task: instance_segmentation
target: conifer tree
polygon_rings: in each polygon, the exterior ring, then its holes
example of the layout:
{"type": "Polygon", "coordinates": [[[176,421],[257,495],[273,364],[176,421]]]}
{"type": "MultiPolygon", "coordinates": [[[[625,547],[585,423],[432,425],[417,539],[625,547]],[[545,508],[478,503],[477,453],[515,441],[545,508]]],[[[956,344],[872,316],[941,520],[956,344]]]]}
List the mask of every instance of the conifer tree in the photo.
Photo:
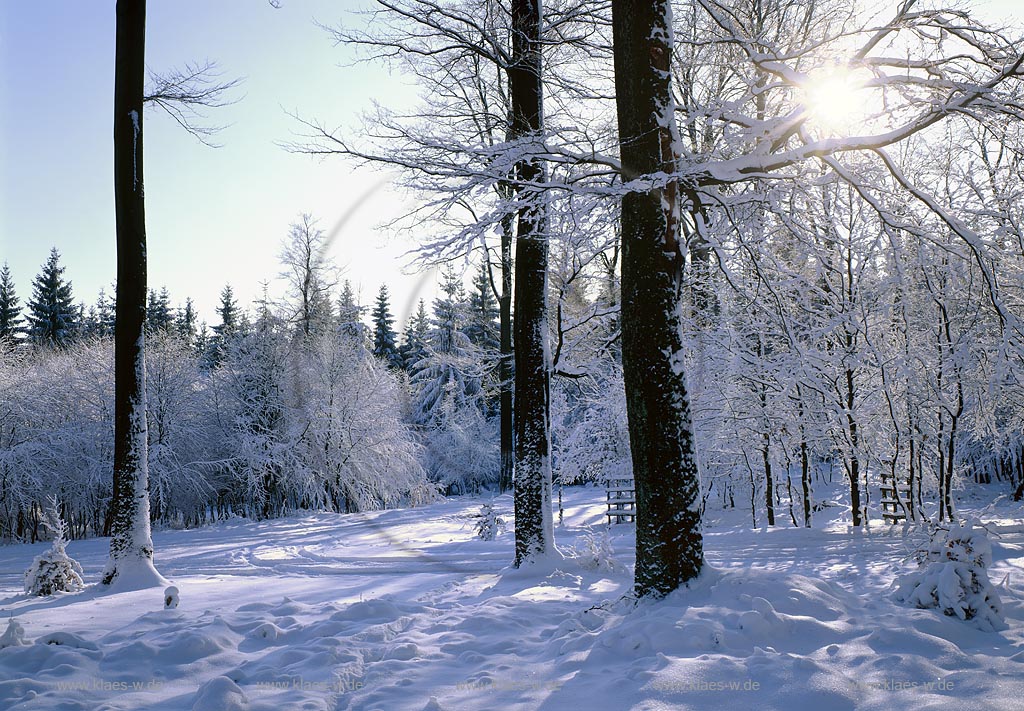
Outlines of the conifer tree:
{"type": "Polygon", "coordinates": [[[170,305],[170,294],[165,286],[159,292],[151,289],[148,295],[146,322],[147,329],[151,333],[170,329],[173,324],[173,317],[170,305]]]}
{"type": "Polygon", "coordinates": [[[239,310],[230,284],[226,284],[222,290],[220,296],[220,303],[216,309],[216,311],[222,322],[217,326],[213,326],[213,331],[224,340],[229,337],[237,331],[239,324],[239,310]]]}
{"type": "Polygon", "coordinates": [[[389,295],[387,285],[381,285],[372,315],[374,326],[373,347],[372,354],[384,361],[389,367],[397,369],[402,368],[402,361],[396,345],[396,334],[393,327],[394,318],[390,310],[389,295]]]}
{"type": "Polygon", "coordinates": [[[197,335],[197,314],[195,310],[193,301],[190,297],[186,299],[185,307],[179,308],[174,320],[174,327],[179,337],[185,342],[191,345],[195,342],[197,335]]]}
{"type": "Polygon", "coordinates": [[[365,327],[361,320],[364,308],[359,305],[349,280],[344,280],[342,291],[338,301],[338,326],[341,332],[356,340],[360,344],[364,343],[365,335],[365,327]]]}
{"type": "Polygon", "coordinates": [[[71,283],[65,281],[63,276],[65,268],[60,265],[60,254],[54,246],[40,273],[33,282],[33,296],[27,305],[29,310],[29,323],[28,330],[30,337],[34,342],[53,346],[63,345],[71,339],[75,330],[78,310],[73,301],[71,283]]]}
{"type": "Polygon", "coordinates": [[[239,332],[241,316],[230,284],[226,284],[220,294],[220,302],[216,309],[216,313],[220,316],[221,324],[212,327],[213,334],[209,340],[209,360],[211,365],[217,366],[223,361],[228,343],[239,332]]]}
{"type": "Polygon", "coordinates": [[[424,301],[420,298],[417,311],[413,318],[409,319],[403,334],[403,342],[399,349],[402,360],[403,368],[410,373],[415,367],[426,355],[426,347],[429,330],[429,320],[424,301]]]}
{"type": "Polygon", "coordinates": [[[434,301],[434,328],[431,333],[430,344],[433,350],[439,353],[450,353],[460,346],[459,340],[465,337],[463,330],[466,323],[466,297],[464,285],[450,264],[442,276],[441,290],[443,295],[434,301]]]}
{"type": "Polygon", "coordinates": [[[0,338],[17,338],[24,330],[19,300],[16,295],[15,286],[6,261],[0,271],[0,338]]]}
{"type": "MultiPolygon", "coordinates": [[[[115,300],[113,296],[108,296],[103,288],[101,288],[95,305],[96,319],[96,331],[97,335],[106,337],[113,335],[115,319],[115,300]]],[[[112,286],[112,292],[116,293],[116,286],[112,286]]]]}
{"type": "Polygon", "coordinates": [[[498,307],[492,287],[488,263],[484,260],[473,280],[473,289],[469,296],[469,300],[466,327],[464,331],[473,344],[486,351],[497,351],[499,347],[498,307]]]}

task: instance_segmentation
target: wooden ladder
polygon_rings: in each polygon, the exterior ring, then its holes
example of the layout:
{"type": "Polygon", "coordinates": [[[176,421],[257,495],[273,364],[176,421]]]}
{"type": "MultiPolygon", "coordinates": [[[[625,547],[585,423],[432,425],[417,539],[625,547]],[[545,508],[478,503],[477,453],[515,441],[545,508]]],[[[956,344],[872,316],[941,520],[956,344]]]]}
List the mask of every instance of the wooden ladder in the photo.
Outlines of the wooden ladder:
{"type": "Polygon", "coordinates": [[[901,521],[905,521],[907,517],[906,503],[909,499],[910,493],[909,485],[899,482],[894,482],[891,474],[882,473],[881,496],[882,517],[888,524],[895,524],[901,521]]]}
{"type": "Polygon", "coordinates": [[[606,502],[608,509],[606,513],[610,523],[621,523],[625,521],[635,521],[636,515],[635,485],[633,478],[614,478],[606,480],[606,502]]]}

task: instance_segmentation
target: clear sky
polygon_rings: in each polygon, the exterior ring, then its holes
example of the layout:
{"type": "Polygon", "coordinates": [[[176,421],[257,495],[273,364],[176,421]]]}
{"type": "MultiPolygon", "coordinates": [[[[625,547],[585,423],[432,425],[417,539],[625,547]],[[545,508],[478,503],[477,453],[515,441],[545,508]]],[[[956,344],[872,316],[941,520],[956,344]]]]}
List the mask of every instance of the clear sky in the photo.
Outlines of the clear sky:
{"type": "MultiPolygon", "coordinates": [[[[259,294],[260,282],[277,277],[279,246],[290,224],[302,212],[311,212],[329,230],[381,176],[367,173],[355,175],[341,158],[321,160],[285,152],[276,143],[293,139],[298,128],[285,109],[355,131],[359,115],[375,98],[386,105],[411,102],[415,95],[402,79],[370,66],[344,67],[352,58],[345,48],[335,46],[313,20],[332,25],[358,4],[352,0],[283,0],[276,10],[265,0],[149,0],[147,22],[147,61],[157,71],[199,60],[216,60],[227,77],[244,77],[237,104],[215,111],[211,122],[231,125],[216,138],[223,148],[207,149],[157,110],[147,113],[145,129],[147,220],[150,286],[167,286],[176,305],[190,295],[212,325],[220,288],[230,281],[243,305],[259,294]]],[[[0,262],[8,260],[23,304],[30,295],[30,283],[54,245],[60,250],[77,300],[93,303],[100,288],[111,284],[116,270],[112,184],[112,94],[115,16],[113,0],[0,0],[0,262]]],[[[401,274],[402,255],[412,244],[389,242],[373,228],[384,218],[395,213],[399,198],[384,188],[360,206],[330,251],[369,305],[382,281],[389,284],[400,323],[417,296],[433,297],[435,279],[401,274]]],[[[1019,24],[1024,16],[1024,0],[980,0],[972,4],[987,14],[1019,24]]]]}
{"type": "MultiPolygon", "coordinates": [[[[147,15],[147,66],[156,71],[207,58],[217,62],[226,78],[245,77],[234,105],[209,112],[210,123],[230,125],[213,139],[224,147],[206,148],[157,109],[147,111],[145,129],[145,175],[150,286],[168,286],[174,305],[191,296],[212,326],[220,289],[229,281],[244,306],[258,296],[261,281],[276,278],[281,241],[300,212],[311,212],[328,231],[370,187],[384,180],[386,185],[357,209],[329,251],[361,294],[363,304],[371,303],[382,281],[392,287],[394,312],[402,319],[409,299],[434,296],[434,278],[401,274],[408,243],[396,243],[374,229],[383,217],[394,213],[399,198],[387,191],[387,176],[366,172],[356,176],[343,158],[318,159],[286,152],[276,143],[293,139],[300,128],[285,110],[353,129],[373,98],[387,105],[415,100],[410,87],[381,68],[342,66],[353,58],[313,23],[335,24],[355,3],[345,0],[285,0],[277,10],[264,0],[149,0],[147,15]]],[[[93,304],[100,288],[111,284],[116,273],[112,176],[112,111],[115,4],[112,0],[35,0],[0,3],[0,260],[9,262],[22,303],[30,297],[30,285],[53,245],[59,249],[77,300],[93,304]]]]}

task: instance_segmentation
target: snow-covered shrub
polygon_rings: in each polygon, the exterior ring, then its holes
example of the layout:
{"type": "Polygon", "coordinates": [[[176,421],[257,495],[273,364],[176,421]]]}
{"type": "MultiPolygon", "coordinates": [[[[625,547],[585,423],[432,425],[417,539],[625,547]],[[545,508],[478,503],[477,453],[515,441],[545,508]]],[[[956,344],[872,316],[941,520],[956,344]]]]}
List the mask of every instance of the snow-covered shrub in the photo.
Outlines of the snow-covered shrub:
{"type": "MultiPolygon", "coordinates": [[[[425,466],[432,481],[436,481],[443,491],[450,494],[476,493],[497,483],[500,467],[499,435],[496,418],[488,419],[475,402],[465,402],[452,391],[443,396],[435,414],[437,418],[422,428],[421,437],[424,447],[425,466]]],[[[453,390],[454,385],[449,383],[449,390],[453,390]]]]}
{"type": "Polygon", "coordinates": [[[477,521],[475,527],[477,537],[486,541],[491,541],[495,539],[499,533],[505,529],[505,520],[497,515],[492,503],[484,503],[481,507],[480,511],[477,515],[477,521]]]}
{"type": "Polygon", "coordinates": [[[421,449],[410,427],[401,420],[402,391],[398,376],[381,361],[371,356],[358,344],[343,334],[327,333],[312,343],[305,349],[303,371],[292,375],[289,412],[295,421],[295,435],[302,443],[298,449],[308,481],[313,481],[342,507],[352,510],[368,510],[397,505],[423,503],[436,497],[437,487],[431,485],[420,462],[421,449]]]}
{"type": "Polygon", "coordinates": [[[24,627],[13,618],[9,619],[8,625],[4,633],[0,637],[0,649],[15,646],[25,646],[29,644],[24,638],[24,627]]]}
{"type": "Polygon", "coordinates": [[[153,518],[169,521],[202,510],[214,491],[207,479],[208,461],[217,458],[209,456],[219,445],[219,432],[209,400],[213,394],[202,371],[201,363],[192,346],[170,331],[159,331],[147,337],[146,371],[149,485],[153,518]]]}
{"type": "Polygon", "coordinates": [[[568,548],[568,557],[574,559],[580,567],[586,570],[617,572],[624,570],[624,565],[614,557],[614,550],[607,529],[603,528],[597,530],[587,527],[581,537],[577,539],[575,543],[568,548]]]}
{"type": "Polygon", "coordinates": [[[69,556],[65,550],[67,533],[66,525],[60,515],[55,502],[45,510],[43,522],[53,535],[51,548],[35,558],[24,575],[24,588],[26,593],[37,596],[44,596],[59,592],[71,592],[81,590],[84,586],[81,565],[69,556]]]}
{"type": "Polygon", "coordinates": [[[1005,628],[999,596],[989,580],[986,571],[992,560],[991,546],[984,528],[973,520],[946,528],[940,527],[933,533],[928,547],[919,553],[919,569],[900,578],[894,596],[897,600],[920,608],[939,609],[947,616],[956,616],[963,620],[973,620],[981,629],[992,631],[1005,628]]]}

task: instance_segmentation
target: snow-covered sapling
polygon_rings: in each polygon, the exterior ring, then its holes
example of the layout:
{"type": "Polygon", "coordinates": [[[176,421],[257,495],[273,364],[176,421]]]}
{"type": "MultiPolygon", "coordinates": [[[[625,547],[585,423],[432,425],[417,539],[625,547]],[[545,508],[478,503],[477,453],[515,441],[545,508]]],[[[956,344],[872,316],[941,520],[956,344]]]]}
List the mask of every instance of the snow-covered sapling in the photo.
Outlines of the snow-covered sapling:
{"type": "Polygon", "coordinates": [[[164,609],[173,609],[177,607],[179,603],[179,592],[177,587],[173,586],[168,586],[164,592],[164,609]]]}
{"type": "Polygon", "coordinates": [[[81,565],[66,553],[67,529],[54,500],[44,511],[42,524],[51,532],[53,539],[50,549],[35,558],[24,574],[24,589],[27,594],[38,596],[44,596],[59,592],[71,592],[81,590],[84,586],[81,565]]]}
{"type": "Polygon", "coordinates": [[[963,620],[973,620],[981,629],[992,631],[1005,628],[999,596],[988,578],[986,571],[992,560],[991,544],[983,527],[975,520],[940,528],[932,534],[928,547],[919,552],[919,569],[902,577],[898,582],[894,596],[897,600],[921,608],[941,609],[946,616],[956,616],[963,620]]]}
{"type": "Polygon", "coordinates": [[[624,570],[625,566],[615,559],[613,547],[608,532],[606,528],[596,531],[587,526],[582,536],[568,549],[569,556],[577,562],[582,569],[611,572],[618,572],[624,570]]]}
{"type": "Polygon", "coordinates": [[[481,507],[480,511],[477,515],[476,531],[477,535],[481,540],[490,541],[494,540],[499,533],[505,529],[505,520],[498,516],[494,509],[493,504],[489,503],[484,503],[481,507]]]}
{"type": "Polygon", "coordinates": [[[24,646],[29,644],[24,638],[24,627],[12,617],[9,621],[8,625],[4,633],[0,637],[0,649],[15,646],[24,646]]]}

